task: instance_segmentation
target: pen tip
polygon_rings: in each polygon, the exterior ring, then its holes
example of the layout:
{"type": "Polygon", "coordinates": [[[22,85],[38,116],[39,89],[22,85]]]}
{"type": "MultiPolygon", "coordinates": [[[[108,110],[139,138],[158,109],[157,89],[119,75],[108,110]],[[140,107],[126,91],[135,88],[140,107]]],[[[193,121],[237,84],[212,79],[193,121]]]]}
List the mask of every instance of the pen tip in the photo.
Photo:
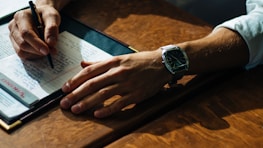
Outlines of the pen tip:
{"type": "Polygon", "coordinates": [[[49,63],[52,69],[54,69],[54,66],[52,58],[50,54],[47,55],[49,63]]]}

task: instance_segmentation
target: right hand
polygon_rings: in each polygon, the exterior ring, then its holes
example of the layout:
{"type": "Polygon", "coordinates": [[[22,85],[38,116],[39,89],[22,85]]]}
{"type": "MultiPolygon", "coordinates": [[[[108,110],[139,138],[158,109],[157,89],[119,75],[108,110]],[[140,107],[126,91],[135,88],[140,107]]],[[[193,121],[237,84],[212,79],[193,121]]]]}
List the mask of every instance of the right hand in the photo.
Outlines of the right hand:
{"type": "Polygon", "coordinates": [[[37,6],[38,11],[40,15],[42,18],[44,26],[44,41],[39,38],[36,28],[32,19],[32,15],[30,9],[27,9],[16,12],[13,19],[10,21],[9,25],[10,35],[10,39],[15,50],[19,57],[23,59],[35,59],[48,54],[49,53],[55,53],[56,51],[55,46],[57,42],[59,30],[59,27],[61,20],[59,13],[54,7],[47,5],[40,5],[42,6],[37,6]]]}
{"type": "Polygon", "coordinates": [[[125,107],[131,104],[136,104],[151,97],[161,90],[165,84],[171,80],[172,76],[161,61],[162,50],[159,49],[154,51],[142,52],[117,56],[104,61],[101,61],[93,63],[85,61],[80,64],[84,68],[64,84],[62,88],[63,92],[67,95],[61,100],[60,105],[62,109],[70,109],[75,114],[79,114],[84,112],[87,110],[97,109],[93,113],[96,118],[103,118],[122,110],[125,107]],[[116,95],[120,97],[106,106],[103,105],[105,101],[116,95]]]}

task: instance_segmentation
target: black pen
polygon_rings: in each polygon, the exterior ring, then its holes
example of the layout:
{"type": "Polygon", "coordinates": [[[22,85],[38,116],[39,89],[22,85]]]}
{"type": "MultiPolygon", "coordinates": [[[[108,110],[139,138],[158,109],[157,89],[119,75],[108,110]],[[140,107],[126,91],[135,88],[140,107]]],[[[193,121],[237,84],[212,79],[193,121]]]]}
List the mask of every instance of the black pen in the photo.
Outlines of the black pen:
{"type": "MultiPolygon", "coordinates": [[[[36,8],[35,4],[31,1],[29,1],[29,5],[31,9],[33,19],[35,22],[35,24],[37,28],[38,33],[40,38],[44,41],[44,28],[41,17],[40,16],[36,8]]],[[[50,56],[50,52],[47,56],[49,63],[52,69],[53,67],[54,69],[54,67],[51,55],[50,56]]]]}

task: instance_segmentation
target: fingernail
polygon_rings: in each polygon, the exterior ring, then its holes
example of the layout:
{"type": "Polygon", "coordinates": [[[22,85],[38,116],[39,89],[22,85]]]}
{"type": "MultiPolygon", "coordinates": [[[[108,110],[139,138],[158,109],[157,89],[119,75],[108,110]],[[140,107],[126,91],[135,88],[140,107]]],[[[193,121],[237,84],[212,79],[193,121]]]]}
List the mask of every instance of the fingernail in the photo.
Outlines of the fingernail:
{"type": "Polygon", "coordinates": [[[48,51],[44,48],[40,48],[40,52],[45,55],[49,54],[48,53],[48,51]]]}
{"type": "Polygon", "coordinates": [[[97,118],[103,118],[107,116],[107,114],[104,114],[106,113],[101,110],[97,110],[94,112],[94,116],[97,118]]]}
{"type": "Polygon", "coordinates": [[[62,88],[62,91],[65,92],[65,93],[70,91],[70,86],[68,82],[64,84],[62,88]]]}
{"type": "Polygon", "coordinates": [[[68,109],[69,108],[71,103],[68,98],[65,98],[61,100],[60,104],[63,109],[68,109]]]}
{"type": "Polygon", "coordinates": [[[77,114],[80,113],[81,113],[81,105],[79,104],[75,104],[77,105],[72,106],[71,110],[72,112],[77,114]]]}

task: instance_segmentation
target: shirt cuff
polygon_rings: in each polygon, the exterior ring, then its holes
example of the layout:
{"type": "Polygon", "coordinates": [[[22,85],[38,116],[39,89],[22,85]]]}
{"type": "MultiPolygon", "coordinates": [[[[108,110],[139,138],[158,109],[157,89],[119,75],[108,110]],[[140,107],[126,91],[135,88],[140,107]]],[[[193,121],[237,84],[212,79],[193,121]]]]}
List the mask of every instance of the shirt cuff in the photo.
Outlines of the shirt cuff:
{"type": "Polygon", "coordinates": [[[249,49],[249,62],[245,67],[246,69],[250,69],[258,65],[263,63],[263,20],[262,18],[263,14],[261,13],[251,13],[248,15],[244,15],[225,22],[215,27],[214,30],[220,27],[224,27],[233,30],[237,31],[242,37],[246,43],[249,49]]]}

